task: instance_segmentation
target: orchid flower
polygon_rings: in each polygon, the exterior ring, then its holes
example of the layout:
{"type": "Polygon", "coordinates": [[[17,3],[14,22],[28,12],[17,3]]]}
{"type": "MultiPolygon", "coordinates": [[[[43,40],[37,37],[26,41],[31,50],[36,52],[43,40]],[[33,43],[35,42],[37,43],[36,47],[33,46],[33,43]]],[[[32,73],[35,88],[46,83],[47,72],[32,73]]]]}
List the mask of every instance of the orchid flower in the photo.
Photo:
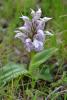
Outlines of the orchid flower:
{"type": "Polygon", "coordinates": [[[28,52],[34,51],[39,52],[44,49],[44,43],[46,34],[47,35],[53,35],[48,31],[44,31],[45,23],[50,20],[53,19],[48,17],[41,18],[41,16],[42,12],[40,8],[36,11],[35,12],[32,8],[31,10],[31,14],[32,18],[31,20],[29,17],[21,15],[23,16],[19,17],[24,21],[24,25],[18,28],[19,29],[15,31],[16,33],[15,38],[19,38],[24,44],[24,46],[28,52]]]}

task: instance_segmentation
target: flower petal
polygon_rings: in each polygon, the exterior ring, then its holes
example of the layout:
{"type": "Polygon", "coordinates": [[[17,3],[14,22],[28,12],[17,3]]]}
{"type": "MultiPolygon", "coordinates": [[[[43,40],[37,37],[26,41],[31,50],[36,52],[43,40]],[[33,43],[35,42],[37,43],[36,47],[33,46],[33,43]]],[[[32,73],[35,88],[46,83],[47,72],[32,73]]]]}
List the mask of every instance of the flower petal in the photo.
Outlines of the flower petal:
{"type": "Polygon", "coordinates": [[[33,22],[28,21],[30,22],[27,22],[24,24],[25,28],[26,26],[28,30],[31,31],[32,23],[33,22]]]}
{"type": "Polygon", "coordinates": [[[34,40],[33,42],[34,50],[38,52],[42,50],[43,50],[43,42],[39,41],[35,39],[34,40]]]}
{"type": "Polygon", "coordinates": [[[39,29],[44,30],[45,24],[44,20],[40,20],[38,26],[36,27],[37,31],[39,29]]]}
{"type": "Polygon", "coordinates": [[[47,17],[43,17],[45,18],[40,18],[40,20],[41,20],[45,22],[46,22],[52,19],[53,18],[47,17]]]}
{"type": "Polygon", "coordinates": [[[38,39],[36,40],[43,42],[45,39],[45,35],[43,31],[42,30],[38,30],[36,35],[34,35],[34,39],[38,39]]]}
{"type": "Polygon", "coordinates": [[[31,31],[32,23],[30,22],[28,22],[23,25],[25,26],[19,27],[19,31],[20,30],[23,32],[31,33],[31,31]]]}
{"type": "Polygon", "coordinates": [[[18,34],[15,35],[15,38],[20,38],[18,39],[22,40],[23,43],[27,37],[25,34],[19,31],[14,31],[18,34]]]}
{"type": "Polygon", "coordinates": [[[21,27],[18,28],[18,29],[24,32],[28,31],[27,30],[27,27],[23,26],[21,27]]]}
{"type": "Polygon", "coordinates": [[[32,42],[30,38],[27,38],[25,41],[25,45],[24,45],[27,51],[30,52],[31,52],[32,49],[33,51],[33,46],[32,42]]]}

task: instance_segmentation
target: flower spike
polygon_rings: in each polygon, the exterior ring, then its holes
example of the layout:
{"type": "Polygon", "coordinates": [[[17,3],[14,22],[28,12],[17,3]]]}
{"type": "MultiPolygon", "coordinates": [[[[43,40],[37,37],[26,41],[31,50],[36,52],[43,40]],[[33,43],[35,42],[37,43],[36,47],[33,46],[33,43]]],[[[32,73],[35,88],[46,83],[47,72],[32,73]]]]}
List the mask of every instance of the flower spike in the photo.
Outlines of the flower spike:
{"type": "Polygon", "coordinates": [[[15,31],[16,33],[15,38],[19,38],[23,43],[24,44],[24,48],[25,48],[27,52],[35,51],[38,52],[42,51],[44,48],[44,43],[46,34],[47,35],[52,35],[50,36],[54,35],[48,31],[44,31],[45,25],[46,22],[52,19],[52,18],[47,17],[41,18],[41,14],[42,14],[41,8],[40,8],[36,11],[35,12],[32,8],[31,10],[31,13],[32,19],[28,18],[30,17],[24,16],[23,15],[19,18],[23,19],[24,23],[24,25],[18,28],[19,29],[15,31]]]}

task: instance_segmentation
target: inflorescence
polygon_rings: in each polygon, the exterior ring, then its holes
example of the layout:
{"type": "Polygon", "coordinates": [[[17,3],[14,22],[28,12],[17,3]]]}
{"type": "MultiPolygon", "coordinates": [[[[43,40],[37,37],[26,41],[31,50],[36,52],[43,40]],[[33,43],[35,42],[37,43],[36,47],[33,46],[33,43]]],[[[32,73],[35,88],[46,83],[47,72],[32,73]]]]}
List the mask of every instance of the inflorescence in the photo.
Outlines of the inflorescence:
{"type": "Polygon", "coordinates": [[[31,20],[29,17],[21,15],[23,16],[19,18],[23,19],[24,23],[25,24],[17,29],[19,30],[14,31],[18,34],[15,35],[15,38],[17,38],[21,39],[22,43],[23,42],[25,49],[29,52],[34,51],[38,52],[42,50],[43,50],[44,46],[44,42],[46,34],[47,35],[53,35],[48,31],[44,31],[45,25],[46,22],[52,19],[52,18],[47,17],[41,18],[41,16],[42,12],[40,8],[35,12],[32,8],[31,10],[31,14],[32,18],[31,20]]]}

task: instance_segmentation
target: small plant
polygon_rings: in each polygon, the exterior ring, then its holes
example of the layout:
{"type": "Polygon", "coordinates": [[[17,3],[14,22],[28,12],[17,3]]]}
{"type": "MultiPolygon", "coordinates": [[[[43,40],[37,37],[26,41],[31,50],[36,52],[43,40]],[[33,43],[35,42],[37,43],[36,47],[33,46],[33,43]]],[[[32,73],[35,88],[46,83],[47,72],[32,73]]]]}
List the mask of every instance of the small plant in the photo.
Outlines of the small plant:
{"type": "Polygon", "coordinates": [[[44,30],[46,22],[52,19],[52,18],[47,17],[41,18],[41,16],[42,12],[40,8],[35,12],[32,8],[31,10],[31,14],[32,18],[31,20],[29,17],[21,15],[23,16],[19,18],[23,19],[24,23],[24,25],[18,28],[19,29],[15,31],[17,34],[16,33],[15,38],[19,38],[22,42],[24,44],[24,48],[28,54],[29,54],[31,59],[30,58],[30,63],[27,65],[28,69],[24,69],[26,68],[24,64],[20,65],[21,64],[15,64],[11,63],[6,65],[6,66],[3,67],[3,73],[1,73],[2,71],[2,69],[0,69],[0,86],[2,86],[6,85],[6,81],[7,82],[10,80],[19,76],[27,76],[31,78],[31,89],[29,90],[28,86],[26,90],[26,92],[29,97],[31,96],[32,97],[33,95],[34,99],[32,100],[35,100],[36,96],[36,95],[34,96],[33,92],[37,81],[40,79],[50,81],[52,81],[52,76],[51,76],[49,68],[43,68],[43,65],[42,64],[46,61],[55,53],[57,49],[55,48],[44,49],[44,44],[46,36],[47,35],[52,35],[50,36],[54,35],[49,32],[50,31],[44,30]],[[30,92],[32,92],[32,95],[30,95],[30,92]]]}

